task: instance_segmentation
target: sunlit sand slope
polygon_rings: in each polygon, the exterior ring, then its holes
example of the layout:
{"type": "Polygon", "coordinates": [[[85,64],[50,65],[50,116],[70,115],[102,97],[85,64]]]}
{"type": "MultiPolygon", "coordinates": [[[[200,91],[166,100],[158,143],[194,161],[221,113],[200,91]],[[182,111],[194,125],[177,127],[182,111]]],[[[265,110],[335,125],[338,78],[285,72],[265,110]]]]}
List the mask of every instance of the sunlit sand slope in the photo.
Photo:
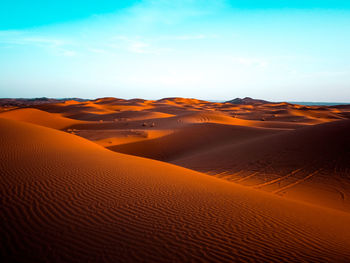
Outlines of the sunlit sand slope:
{"type": "Polygon", "coordinates": [[[14,120],[23,121],[40,125],[47,127],[58,129],[62,129],[78,124],[85,123],[84,121],[74,120],[61,116],[61,114],[50,113],[40,110],[32,108],[24,108],[22,109],[17,109],[0,113],[0,118],[12,119],[14,120]]]}
{"type": "Polygon", "coordinates": [[[1,253],[3,262],[136,262],[187,262],[191,261],[220,262],[350,262],[350,218],[349,214],[288,201],[279,197],[241,187],[225,181],[166,163],[111,152],[91,142],[73,135],[40,126],[9,120],[0,119],[1,175],[0,179],[1,201],[1,253]]]}

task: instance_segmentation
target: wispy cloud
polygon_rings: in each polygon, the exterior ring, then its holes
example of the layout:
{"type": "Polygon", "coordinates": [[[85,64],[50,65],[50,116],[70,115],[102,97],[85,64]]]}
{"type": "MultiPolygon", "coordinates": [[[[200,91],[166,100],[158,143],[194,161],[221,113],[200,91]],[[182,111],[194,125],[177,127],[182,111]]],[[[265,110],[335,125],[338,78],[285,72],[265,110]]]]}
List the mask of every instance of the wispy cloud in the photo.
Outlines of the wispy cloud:
{"type": "Polygon", "coordinates": [[[37,35],[27,31],[16,31],[6,32],[2,31],[0,34],[0,43],[11,45],[15,45],[32,46],[44,49],[47,51],[52,52],[57,55],[64,56],[74,56],[78,53],[72,48],[72,41],[69,41],[57,38],[45,36],[37,35]]]}

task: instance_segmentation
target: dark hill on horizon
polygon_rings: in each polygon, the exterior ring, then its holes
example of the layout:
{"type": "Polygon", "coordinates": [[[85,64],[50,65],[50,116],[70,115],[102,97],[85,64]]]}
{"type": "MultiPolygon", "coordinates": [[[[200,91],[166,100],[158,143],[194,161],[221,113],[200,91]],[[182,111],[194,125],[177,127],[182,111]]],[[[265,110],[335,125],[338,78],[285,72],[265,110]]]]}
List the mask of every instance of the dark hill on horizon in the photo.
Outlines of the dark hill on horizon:
{"type": "Polygon", "coordinates": [[[248,97],[244,97],[246,98],[236,98],[225,102],[228,103],[229,103],[241,105],[250,105],[261,104],[274,103],[265,100],[255,99],[248,97]]]}

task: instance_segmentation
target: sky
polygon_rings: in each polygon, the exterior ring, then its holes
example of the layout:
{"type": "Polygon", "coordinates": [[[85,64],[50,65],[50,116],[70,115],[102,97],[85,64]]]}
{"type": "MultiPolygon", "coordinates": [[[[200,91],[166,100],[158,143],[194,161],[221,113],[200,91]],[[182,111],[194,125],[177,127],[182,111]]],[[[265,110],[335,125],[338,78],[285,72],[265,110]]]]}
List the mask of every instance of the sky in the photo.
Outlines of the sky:
{"type": "Polygon", "coordinates": [[[276,101],[309,101],[350,102],[350,1],[306,0],[135,0],[126,1],[102,0],[97,1],[87,0],[1,0],[0,5],[0,98],[65,97],[96,98],[109,96],[128,99],[133,98],[156,99],[167,97],[186,97],[210,100],[227,100],[238,97],[250,97],[276,101]]]}

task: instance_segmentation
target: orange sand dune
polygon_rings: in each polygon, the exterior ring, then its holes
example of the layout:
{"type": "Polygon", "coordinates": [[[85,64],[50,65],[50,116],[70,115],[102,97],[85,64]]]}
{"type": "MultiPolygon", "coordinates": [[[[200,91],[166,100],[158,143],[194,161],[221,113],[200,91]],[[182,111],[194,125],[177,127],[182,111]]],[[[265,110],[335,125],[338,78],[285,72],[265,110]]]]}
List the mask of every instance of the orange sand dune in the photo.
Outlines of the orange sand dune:
{"type": "Polygon", "coordinates": [[[266,121],[293,122],[308,124],[316,124],[345,118],[344,117],[343,113],[349,110],[347,107],[337,106],[330,107],[326,106],[305,106],[287,103],[281,103],[250,105],[233,105],[229,103],[225,103],[218,106],[217,107],[220,111],[234,114],[237,118],[249,120],[266,121]]]}
{"type": "Polygon", "coordinates": [[[254,127],[270,128],[285,129],[293,129],[305,126],[305,124],[293,122],[292,123],[288,122],[272,121],[262,121],[250,120],[242,119],[230,116],[226,114],[215,112],[198,112],[192,113],[186,115],[180,116],[179,120],[180,122],[195,123],[215,123],[231,125],[236,125],[254,127]]]}
{"type": "Polygon", "coordinates": [[[187,262],[191,261],[220,262],[350,262],[350,214],[286,200],[280,197],[249,189],[196,172],[169,164],[112,152],[82,138],[51,129],[17,121],[0,119],[1,173],[1,249],[2,259],[7,262],[38,262],[42,261],[57,262],[136,262],[187,262]]]}
{"type": "Polygon", "coordinates": [[[175,160],[187,156],[191,156],[204,150],[215,149],[220,146],[228,144],[240,143],[243,141],[249,141],[250,139],[277,133],[285,130],[269,129],[265,129],[249,127],[228,125],[213,123],[196,123],[184,127],[175,131],[174,133],[149,140],[144,140],[121,145],[112,146],[108,148],[114,151],[133,155],[145,157],[158,160],[167,161],[175,160]]]}
{"type": "Polygon", "coordinates": [[[321,108],[314,108],[302,107],[296,110],[292,110],[289,112],[295,116],[303,116],[312,120],[316,123],[326,122],[332,120],[337,120],[342,118],[337,115],[339,112],[336,110],[332,110],[320,107],[321,108]]]}
{"type": "Polygon", "coordinates": [[[202,100],[191,98],[173,97],[171,98],[164,98],[157,101],[158,102],[163,102],[168,103],[170,102],[174,103],[187,104],[193,104],[206,103],[206,101],[202,100]]]}
{"type": "Polygon", "coordinates": [[[350,120],[345,120],[316,125],[276,134],[240,143],[230,144],[182,158],[174,161],[176,164],[196,170],[209,173],[228,180],[232,180],[245,185],[293,198],[348,211],[350,210],[350,120]]]}
{"type": "Polygon", "coordinates": [[[66,116],[73,119],[91,121],[109,121],[113,122],[126,121],[145,120],[163,118],[167,118],[175,115],[160,112],[148,111],[144,110],[140,111],[132,111],[128,110],[120,111],[121,110],[116,111],[98,112],[91,110],[87,111],[77,111],[76,113],[67,115],[66,116]]]}
{"type": "Polygon", "coordinates": [[[58,129],[63,129],[69,127],[73,125],[84,123],[83,121],[69,119],[64,117],[59,114],[55,114],[32,108],[24,108],[22,109],[17,109],[0,113],[0,118],[10,119],[28,122],[40,125],[47,127],[58,129]]]}
{"type": "Polygon", "coordinates": [[[76,134],[82,137],[90,140],[104,147],[109,147],[117,145],[126,144],[134,142],[148,140],[158,138],[173,133],[173,130],[141,129],[120,129],[112,130],[114,129],[107,130],[89,130],[75,131],[75,135],[76,134]]]}
{"type": "Polygon", "coordinates": [[[186,121],[201,121],[205,120],[211,122],[226,123],[232,123],[232,116],[235,122],[240,121],[246,121],[243,125],[278,128],[296,128],[302,125],[311,124],[316,124],[324,122],[333,121],[337,119],[348,118],[350,109],[346,107],[340,106],[327,107],[325,106],[304,106],[287,103],[271,103],[251,105],[240,105],[228,103],[215,103],[201,100],[178,98],[168,98],[155,101],[150,101],[139,99],[127,100],[112,98],[102,98],[97,100],[78,102],[67,101],[64,103],[38,105],[32,106],[39,109],[55,113],[61,113],[63,116],[79,120],[95,120],[112,121],[117,118],[130,118],[130,120],[137,119],[163,118],[170,117],[167,114],[174,116],[181,117],[190,114],[183,120],[186,121]],[[147,117],[153,112],[159,115],[147,117]],[[257,122],[252,124],[249,121],[257,122]],[[194,116],[189,116],[194,113],[194,116]]]}

